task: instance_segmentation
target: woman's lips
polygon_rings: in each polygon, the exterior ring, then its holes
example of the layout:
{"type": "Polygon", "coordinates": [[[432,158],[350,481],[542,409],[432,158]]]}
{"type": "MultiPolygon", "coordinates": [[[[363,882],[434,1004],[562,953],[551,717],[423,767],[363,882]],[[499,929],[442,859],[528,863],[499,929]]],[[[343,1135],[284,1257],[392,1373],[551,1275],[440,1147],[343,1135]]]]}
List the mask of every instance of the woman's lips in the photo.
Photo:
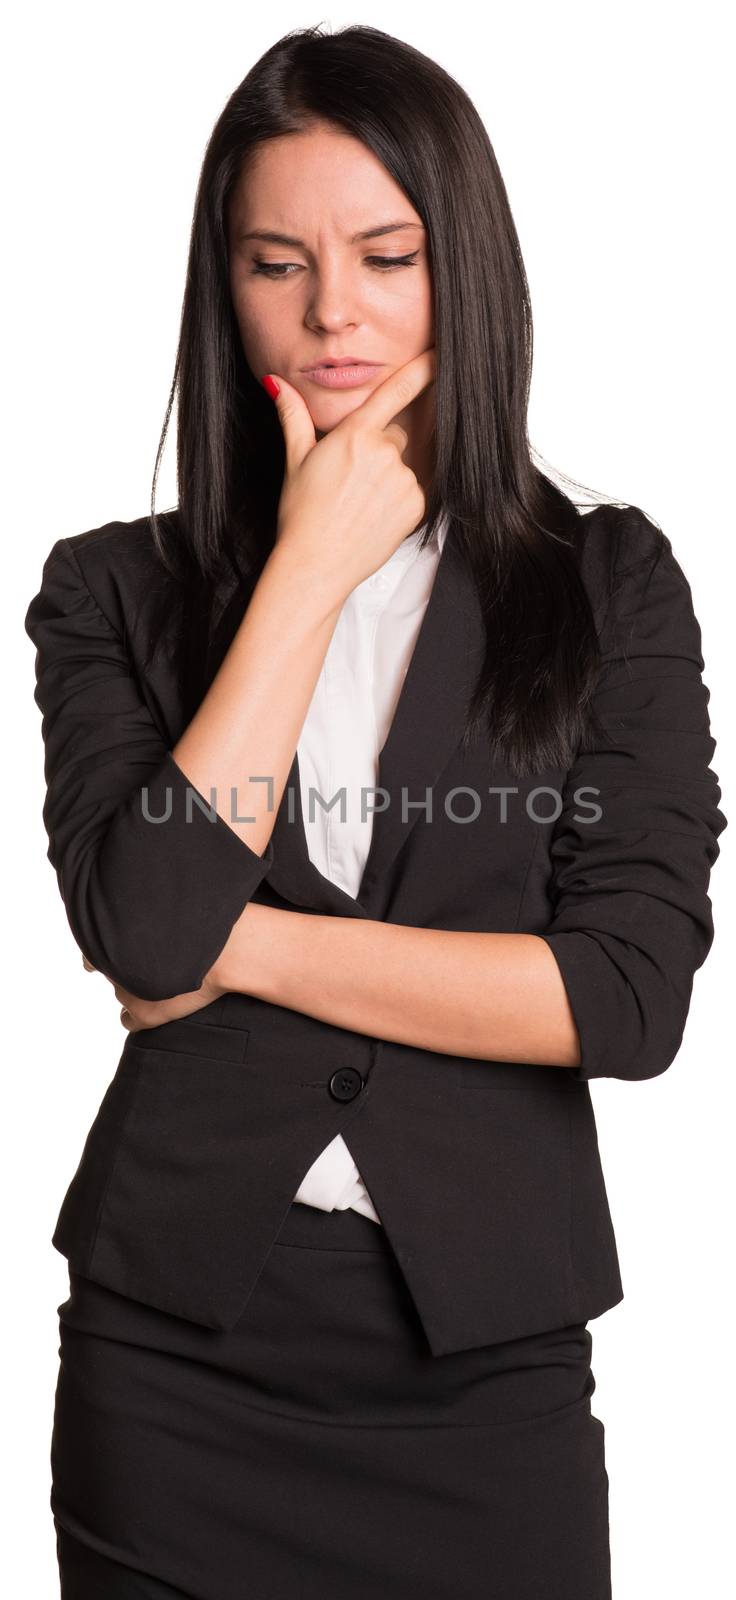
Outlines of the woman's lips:
{"type": "Polygon", "coordinates": [[[381,364],[364,364],[345,367],[317,367],[305,370],[303,376],[320,386],[330,389],[348,389],[358,387],[370,381],[381,368],[381,364]]]}

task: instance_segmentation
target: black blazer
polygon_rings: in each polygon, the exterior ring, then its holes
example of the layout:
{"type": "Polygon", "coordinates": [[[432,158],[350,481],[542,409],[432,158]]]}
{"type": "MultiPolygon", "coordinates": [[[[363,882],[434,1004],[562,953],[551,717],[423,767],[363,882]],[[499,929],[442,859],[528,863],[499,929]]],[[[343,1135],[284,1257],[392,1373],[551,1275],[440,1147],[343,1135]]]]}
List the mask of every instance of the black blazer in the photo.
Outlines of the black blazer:
{"type": "MultiPolygon", "coordinates": [[[[481,617],[472,582],[448,537],[379,767],[389,805],[375,814],[372,842],[357,900],[325,878],[309,860],[295,756],[268,847],[261,858],[199,797],[169,753],[185,727],[180,691],[164,658],[146,674],[141,667],[150,595],[160,580],[145,520],[112,523],[53,544],[24,624],[36,648],[36,700],[43,714],[48,848],[74,938],[96,968],[142,998],[160,999],[198,988],[249,899],[311,912],[454,930],[528,932],[543,936],[559,964],[582,1042],[582,1065],[576,1069],[461,1058],[365,1036],[244,994],[228,993],[188,1018],[128,1035],[61,1209],[52,1242],[74,1269],[111,1289],[212,1329],[228,1330],[240,1319],[303,1175],[333,1135],[342,1133],[373,1198],[435,1356],[596,1317],[624,1297],[588,1080],[653,1078],[674,1060],[682,1039],[694,977],[714,938],[708,881],[722,828],[699,631],[689,586],[669,544],[648,579],[639,559],[651,550],[652,528],[641,512],[602,506],[579,518],[579,565],[594,607],[604,657],[595,705],[607,735],[571,767],[516,781],[480,740],[461,752],[462,715],[480,661],[481,617]]],[[[246,602],[235,596],[230,639],[246,602]]]]}

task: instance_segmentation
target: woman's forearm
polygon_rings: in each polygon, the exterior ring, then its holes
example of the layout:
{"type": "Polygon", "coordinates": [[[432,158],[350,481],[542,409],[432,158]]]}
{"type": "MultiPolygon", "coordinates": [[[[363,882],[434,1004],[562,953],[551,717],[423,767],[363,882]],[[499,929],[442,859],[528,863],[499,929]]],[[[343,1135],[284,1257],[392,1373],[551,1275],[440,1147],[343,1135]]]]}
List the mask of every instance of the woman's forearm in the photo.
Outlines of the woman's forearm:
{"type": "Polygon", "coordinates": [[[245,992],[347,1029],[410,1046],[471,1058],[574,1067],[580,1063],[580,1041],[559,968],[548,945],[537,935],[463,932],[423,929],[371,920],[311,915],[251,904],[239,919],[212,973],[221,989],[245,992]]]}
{"type": "Polygon", "coordinates": [[[289,551],[277,545],[267,560],[242,621],[226,655],[199,708],[170,753],[187,779],[254,851],[262,855],[269,841],[304,720],[344,599],[315,569],[308,569],[289,551]]]}

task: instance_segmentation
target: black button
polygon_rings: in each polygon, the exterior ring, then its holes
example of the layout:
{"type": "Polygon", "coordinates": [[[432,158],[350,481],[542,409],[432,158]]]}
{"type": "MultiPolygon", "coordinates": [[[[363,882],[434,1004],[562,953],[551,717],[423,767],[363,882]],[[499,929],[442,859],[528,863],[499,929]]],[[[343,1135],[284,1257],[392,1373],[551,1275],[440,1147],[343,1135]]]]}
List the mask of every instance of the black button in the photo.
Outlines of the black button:
{"type": "Polygon", "coordinates": [[[350,1101],[359,1093],[363,1086],[363,1079],[359,1071],[349,1067],[336,1071],[329,1081],[329,1090],[333,1097],[340,1101],[350,1101]]]}

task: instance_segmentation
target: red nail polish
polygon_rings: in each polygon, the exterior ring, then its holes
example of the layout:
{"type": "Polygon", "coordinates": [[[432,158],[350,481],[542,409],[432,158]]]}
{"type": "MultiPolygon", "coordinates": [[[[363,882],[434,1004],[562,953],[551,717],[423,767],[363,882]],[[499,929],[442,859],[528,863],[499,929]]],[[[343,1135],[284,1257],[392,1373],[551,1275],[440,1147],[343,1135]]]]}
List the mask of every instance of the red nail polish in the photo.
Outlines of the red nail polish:
{"type": "Polygon", "coordinates": [[[270,374],[266,374],[261,380],[264,387],[273,400],[280,394],[280,386],[270,374]]]}

